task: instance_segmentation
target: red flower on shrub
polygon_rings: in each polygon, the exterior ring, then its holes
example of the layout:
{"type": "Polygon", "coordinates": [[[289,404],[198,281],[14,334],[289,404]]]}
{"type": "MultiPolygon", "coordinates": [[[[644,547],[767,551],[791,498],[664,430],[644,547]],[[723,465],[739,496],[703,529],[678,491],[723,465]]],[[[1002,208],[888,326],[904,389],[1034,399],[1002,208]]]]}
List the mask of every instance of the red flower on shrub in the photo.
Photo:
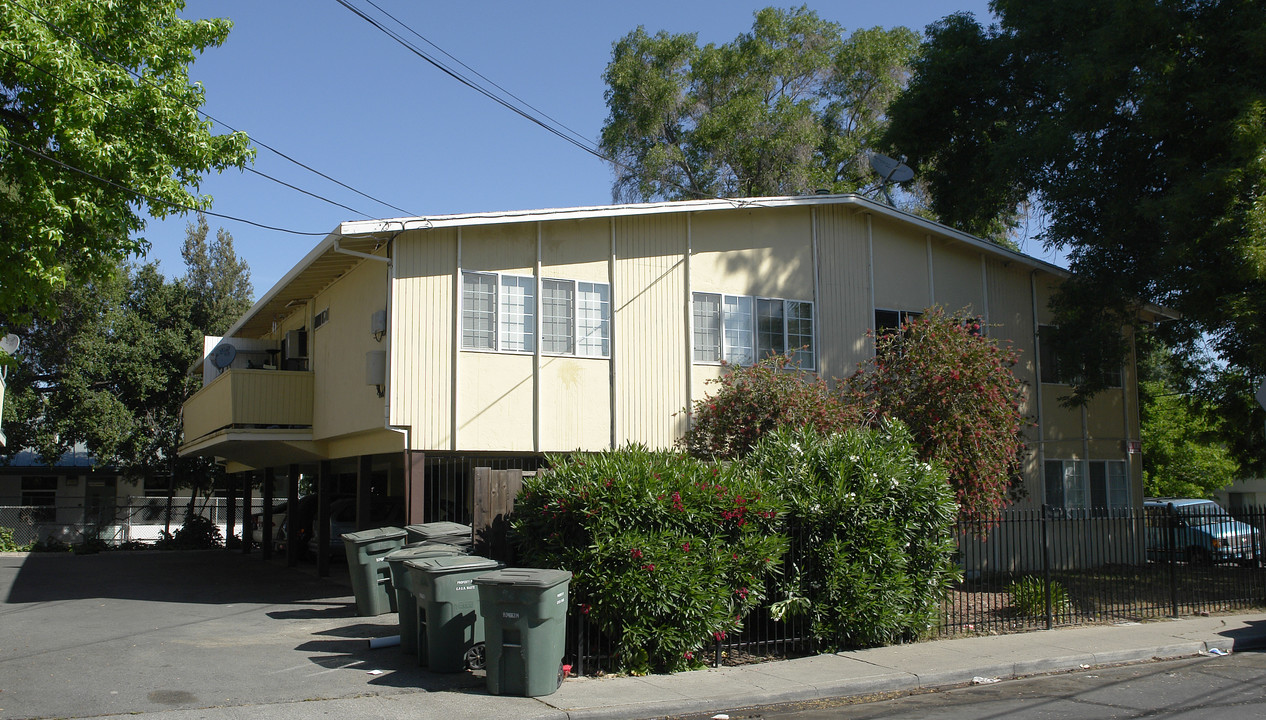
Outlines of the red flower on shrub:
{"type": "Polygon", "coordinates": [[[652,564],[647,564],[642,566],[642,569],[649,571],[654,571],[656,565],[652,564]]]}
{"type": "Polygon", "coordinates": [[[749,593],[748,589],[745,587],[741,587],[736,594],[738,594],[741,599],[745,599],[748,597],[749,593]]]}
{"type": "Polygon", "coordinates": [[[590,613],[591,606],[588,604],[581,604],[580,607],[581,612],[586,615],[590,613]]]}
{"type": "Polygon", "coordinates": [[[634,559],[641,559],[643,556],[642,550],[635,548],[631,550],[631,554],[634,559]]]}

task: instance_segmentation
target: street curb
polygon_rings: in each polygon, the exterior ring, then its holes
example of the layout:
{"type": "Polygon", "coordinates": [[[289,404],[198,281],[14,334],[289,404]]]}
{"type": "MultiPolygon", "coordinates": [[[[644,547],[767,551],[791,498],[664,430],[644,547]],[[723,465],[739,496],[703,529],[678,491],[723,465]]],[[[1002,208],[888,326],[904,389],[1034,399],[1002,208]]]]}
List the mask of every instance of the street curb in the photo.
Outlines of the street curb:
{"type": "MultiPolygon", "coordinates": [[[[570,720],[647,720],[664,716],[693,715],[791,703],[855,697],[880,693],[896,693],[947,688],[968,685],[976,678],[1011,680],[1030,676],[1197,656],[1213,648],[1231,650],[1225,645],[1238,644],[1240,650],[1266,646],[1266,637],[1252,637],[1240,641],[1222,640],[1196,641],[1097,653],[1076,654],[1017,663],[1001,663],[919,674],[901,672],[779,691],[749,693],[725,698],[681,698],[598,708],[568,710],[556,707],[570,720]]],[[[548,697],[538,698],[548,705],[548,697]]]]}

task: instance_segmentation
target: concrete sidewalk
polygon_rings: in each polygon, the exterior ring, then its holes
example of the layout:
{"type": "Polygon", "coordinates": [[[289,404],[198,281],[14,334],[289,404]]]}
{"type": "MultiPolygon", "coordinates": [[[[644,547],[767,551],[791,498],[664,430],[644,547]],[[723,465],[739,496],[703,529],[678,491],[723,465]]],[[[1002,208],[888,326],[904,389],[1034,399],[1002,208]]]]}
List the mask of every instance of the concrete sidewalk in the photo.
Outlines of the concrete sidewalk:
{"type": "Polygon", "coordinates": [[[0,718],[141,716],[151,720],[338,717],[342,720],[445,718],[650,718],[668,715],[707,714],[760,705],[952,686],[979,678],[995,679],[1201,654],[1213,649],[1236,651],[1266,646],[1266,612],[937,641],[661,676],[568,679],[556,693],[540,698],[491,696],[475,673],[437,674],[421,670],[396,648],[369,650],[365,639],[395,634],[395,617],[356,618],[350,590],[336,578],[318,579],[294,570],[220,551],[187,555],[111,553],[81,558],[0,554],[0,718]]]}

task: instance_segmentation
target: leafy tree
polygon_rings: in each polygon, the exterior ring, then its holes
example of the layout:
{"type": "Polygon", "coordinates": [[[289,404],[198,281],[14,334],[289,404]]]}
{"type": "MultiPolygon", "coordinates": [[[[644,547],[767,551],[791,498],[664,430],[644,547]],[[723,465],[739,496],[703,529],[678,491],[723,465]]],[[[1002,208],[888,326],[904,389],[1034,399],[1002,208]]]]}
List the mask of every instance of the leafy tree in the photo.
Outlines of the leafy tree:
{"type": "Polygon", "coordinates": [[[196,224],[188,223],[182,255],[187,269],[183,281],[193,300],[191,323],[205,334],[215,336],[221,335],[250,308],[253,296],[253,289],[247,264],[235,252],[232,235],[223,228],[219,228],[214,239],[208,242],[209,225],[205,215],[198,213],[196,224]]]}
{"type": "Polygon", "coordinates": [[[694,457],[731,459],[747,454],[760,438],[780,427],[811,428],[825,434],[859,426],[860,416],[855,407],[843,403],[838,395],[831,392],[825,381],[810,373],[801,373],[792,369],[790,357],[773,355],[751,366],[726,365],[720,378],[707,381],[718,387],[702,400],[696,401],[690,414],[690,427],[677,444],[694,457]]]}
{"type": "Polygon", "coordinates": [[[689,199],[705,196],[749,196],[799,194],[825,188],[838,192],[855,191],[874,178],[864,161],[864,151],[874,147],[885,122],[888,104],[901,88],[919,37],[907,28],[857,30],[846,38],[842,28],[803,6],[792,10],[767,8],[756,13],[752,31],[727,44],[699,47],[695,34],[647,33],[642,26],[615,43],[604,78],[608,86],[605,96],[610,113],[602,131],[601,148],[620,163],[612,193],[618,200],[689,199]]]}
{"type": "Polygon", "coordinates": [[[56,307],[55,292],[64,285],[101,282],[126,256],[144,253],[149,243],[132,234],[144,228],[143,211],[158,217],[190,207],[206,208],[211,198],[195,194],[202,174],[242,166],[252,157],[245,134],[213,135],[197,112],[204,100],[204,88],[188,80],[187,68],[199,52],[224,42],[231,24],[223,19],[188,21],[177,16],[184,6],[183,0],[15,0],[0,4],[0,194],[0,321],[14,327],[56,307]]]}
{"type": "MultiPolygon", "coordinates": [[[[1250,0],[1074,0],[1055,4],[996,0],[991,5],[998,23],[985,28],[969,15],[952,15],[931,26],[907,92],[892,105],[886,142],[905,155],[929,183],[932,209],[947,223],[984,236],[1004,231],[1021,203],[1039,201],[1050,218],[1043,237],[1048,246],[1064,250],[1077,280],[1064,285],[1055,303],[1060,316],[1061,352],[1085,367],[1119,361],[1126,351],[1119,328],[1134,322],[1141,304],[1152,303],[1180,310],[1182,318],[1161,328],[1172,343],[1208,335],[1223,361],[1262,374],[1266,360],[1266,106],[1266,4],[1250,0]]],[[[1095,373],[1087,373],[1075,401],[1100,389],[1095,373]]]]}
{"type": "Polygon", "coordinates": [[[1219,435],[1220,423],[1199,400],[1191,396],[1170,391],[1159,380],[1141,383],[1141,391],[1148,398],[1143,407],[1140,430],[1144,449],[1143,468],[1144,491],[1147,496],[1210,498],[1214,491],[1229,485],[1240,477],[1240,467],[1219,435]]]}
{"type": "Polygon", "coordinates": [[[27,447],[34,448],[45,462],[53,462],[77,443],[84,443],[99,464],[116,466],[134,478],[169,473],[181,484],[202,479],[212,470],[206,460],[176,458],[182,436],[181,407],[200,382],[187,373],[201,353],[208,308],[240,307],[250,302],[249,270],[233,253],[231,236],[221,230],[216,240],[205,244],[205,221],[188,227],[186,245],[190,274],[177,282],[164,279],[155,264],[121,264],[112,272],[86,283],[69,285],[56,294],[57,308],[19,332],[22,338],[21,359],[11,374],[4,426],[10,439],[4,452],[10,456],[27,447]]]}
{"type": "Polygon", "coordinates": [[[1198,348],[1173,349],[1161,342],[1154,333],[1144,332],[1137,339],[1140,359],[1138,363],[1144,492],[1149,496],[1211,497],[1213,492],[1230,484],[1261,464],[1263,414],[1253,395],[1253,387],[1237,369],[1219,366],[1198,348]]]}
{"type": "Polygon", "coordinates": [[[912,431],[921,459],[942,462],[956,493],[962,519],[984,524],[1011,500],[1019,475],[1025,420],[1020,410],[1025,388],[1011,370],[1018,358],[1017,352],[984,336],[978,320],[961,320],[933,307],[895,332],[875,335],[875,357],[863,363],[844,390],[872,423],[887,417],[900,420],[912,431]]]}

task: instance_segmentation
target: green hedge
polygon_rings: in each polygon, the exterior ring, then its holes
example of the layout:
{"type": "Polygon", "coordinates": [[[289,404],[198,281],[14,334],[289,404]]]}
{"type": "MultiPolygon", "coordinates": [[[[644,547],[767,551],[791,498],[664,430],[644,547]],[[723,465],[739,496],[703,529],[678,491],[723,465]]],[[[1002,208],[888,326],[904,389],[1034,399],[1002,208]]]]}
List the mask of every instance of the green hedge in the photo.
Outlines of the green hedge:
{"type": "Polygon", "coordinates": [[[935,623],[939,600],[954,577],[952,529],[958,509],[943,470],[917,460],[909,433],[899,424],[879,430],[855,430],[827,437],[812,430],[780,431],[762,440],[745,460],[731,464],[707,463],[677,452],[652,452],[636,447],[606,453],[551,458],[551,471],[526,479],[511,522],[520,561],[527,566],[565,568],[574,573],[571,589],[573,609],[587,616],[614,643],[616,668],[633,673],[675,671],[702,665],[701,650],[741,628],[744,620],[757,606],[770,606],[776,615],[809,613],[813,634],[826,647],[870,646],[919,636],[935,623]],[[787,558],[790,536],[797,544],[787,558]]]}
{"type": "Polygon", "coordinates": [[[878,430],[853,430],[824,437],[810,430],[782,429],[762,440],[742,464],[742,472],[779,479],[789,510],[782,530],[797,539],[789,559],[790,568],[774,606],[775,614],[809,613],[813,635],[827,649],[877,646],[921,637],[937,623],[940,601],[959,572],[952,558],[956,547],[953,534],[958,508],[943,468],[918,460],[913,438],[903,425],[893,422],[878,430]]]}

